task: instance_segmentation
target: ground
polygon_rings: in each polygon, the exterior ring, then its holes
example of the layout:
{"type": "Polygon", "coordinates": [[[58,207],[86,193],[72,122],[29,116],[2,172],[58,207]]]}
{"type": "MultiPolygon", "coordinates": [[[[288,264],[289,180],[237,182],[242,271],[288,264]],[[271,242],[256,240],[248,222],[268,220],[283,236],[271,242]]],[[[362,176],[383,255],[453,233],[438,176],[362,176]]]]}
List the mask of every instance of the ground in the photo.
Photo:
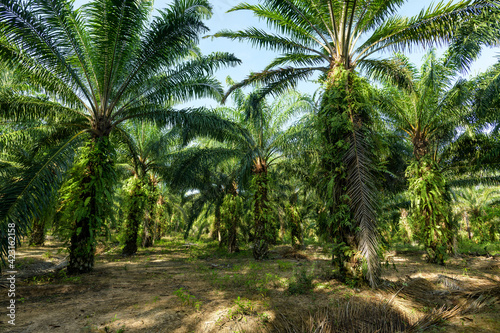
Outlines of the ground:
{"type": "MultiPolygon", "coordinates": [[[[61,243],[50,241],[43,247],[21,247],[17,249],[16,263],[18,267],[16,286],[16,326],[8,325],[8,317],[4,315],[0,319],[0,332],[173,332],[311,332],[321,326],[321,321],[328,318],[333,325],[343,326],[343,332],[375,332],[374,327],[380,327],[381,332],[392,332],[395,327],[404,327],[407,332],[427,325],[430,332],[500,332],[500,256],[462,256],[450,259],[445,267],[426,263],[421,252],[392,251],[386,254],[383,270],[384,284],[377,290],[366,286],[352,288],[331,278],[331,269],[327,252],[318,247],[310,246],[303,251],[295,252],[288,246],[280,246],[273,249],[270,260],[255,262],[251,257],[251,250],[227,256],[212,243],[186,243],[180,238],[165,239],[154,247],[140,250],[138,254],[131,257],[122,257],[118,248],[99,248],[93,273],[77,276],[66,276],[64,269],[54,273],[48,273],[47,269],[62,261],[67,256],[61,243]]],[[[1,288],[0,305],[4,310],[8,304],[7,289],[1,288]]]]}

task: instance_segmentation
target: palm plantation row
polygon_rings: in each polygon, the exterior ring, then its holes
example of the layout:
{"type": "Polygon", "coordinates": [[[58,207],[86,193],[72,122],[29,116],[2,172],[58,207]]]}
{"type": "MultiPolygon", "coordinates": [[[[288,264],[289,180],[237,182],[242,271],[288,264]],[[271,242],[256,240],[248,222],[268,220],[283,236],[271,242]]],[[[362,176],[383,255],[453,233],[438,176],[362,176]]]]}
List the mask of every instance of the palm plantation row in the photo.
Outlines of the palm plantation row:
{"type": "MultiPolygon", "coordinates": [[[[306,225],[333,247],[332,260],[339,279],[364,279],[376,287],[379,275],[379,230],[391,223],[385,220],[389,206],[410,212],[411,232],[426,249],[429,261],[442,264],[452,249],[455,228],[450,187],[498,183],[498,149],[499,65],[469,81],[458,78],[478,56],[483,46],[496,46],[500,36],[497,1],[464,1],[438,5],[407,19],[396,14],[403,1],[262,0],[259,5],[241,4],[231,10],[250,10],[275,32],[253,28],[216,32],[215,37],[243,41],[280,53],[266,68],[237,84],[229,79],[227,93],[213,76],[216,70],[241,63],[235,55],[220,52],[204,56],[197,46],[199,38],[209,32],[203,21],[211,16],[211,5],[205,0],[175,1],[151,20],[152,2],[96,0],[76,10],[68,1],[52,0],[23,3],[12,0],[0,0],[0,57],[4,67],[0,90],[1,138],[0,227],[3,255],[8,254],[7,231],[15,224],[17,238],[37,229],[46,220],[58,221],[59,232],[68,240],[70,258],[68,273],[82,273],[92,270],[97,239],[119,229],[123,234],[123,255],[135,254],[139,237],[145,247],[168,231],[180,231],[179,222],[168,221],[181,216],[186,237],[196,221],[212,219],[211,235],[231,252],[237,251],[242,234],[251,242],[255,260],[267,258],[270,244],[278,242],[280,227],[297,247],[302,243],[306,225]],[[441,59],[431,50],[419,70],[401,53],[417,47],[447,44],[450,48],[441,59]],[[318,71],[320,85],[316,99],[299,93],[292,88],[318,71]],[[226,104],[216,109],[181,107],[193,99],[209,97],[226,104]],[[412,207],[397,199],[406,190],[412,207]],[[254,86],[249,94],[242,88],[254,86]]],[[[499,233],[494,212],[487,234],[494,241],[499,233]]]]}

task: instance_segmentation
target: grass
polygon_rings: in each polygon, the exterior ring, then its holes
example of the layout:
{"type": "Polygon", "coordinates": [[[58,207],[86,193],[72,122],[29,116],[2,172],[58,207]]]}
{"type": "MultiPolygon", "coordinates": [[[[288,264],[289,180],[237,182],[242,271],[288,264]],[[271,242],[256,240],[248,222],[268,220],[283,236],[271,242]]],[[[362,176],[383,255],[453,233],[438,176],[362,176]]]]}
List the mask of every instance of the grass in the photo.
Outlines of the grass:
{"type": "Polygon", "coordinates": [[[205,280],[209,281],[212,287],[222,291],[230,289],[239,290],[243,290],[249,295],[260,295],[264,297],[268,296],[271,289],[281,289],[285,287],[287,278],[279,275],[279,272],[276,272],[276,265],[270,263],[255,262],[251,261],[244,264],[238,264],[226,269],[212,269],[214,270],[198,269],[205,280]]]}
{"type": "Polygon", "coordinates": [[[500,242],[477,243],[473,240],[465,239],[459,242],[459,247],[458,252],[462,254],[467,254],[472,253],[482,255],[488,254],[493,255],[500,254],[500,242]]]}
{"type": "Polygon", "coordinates": [[[313,275],[309,273],[305,267],[303,267],[299,270],[295,271],[293,277],[290,282],[288,286],[288,292],[292,295],[301,294],[305,294],[309,293],[314,289],[313,280],[313,275]]]}

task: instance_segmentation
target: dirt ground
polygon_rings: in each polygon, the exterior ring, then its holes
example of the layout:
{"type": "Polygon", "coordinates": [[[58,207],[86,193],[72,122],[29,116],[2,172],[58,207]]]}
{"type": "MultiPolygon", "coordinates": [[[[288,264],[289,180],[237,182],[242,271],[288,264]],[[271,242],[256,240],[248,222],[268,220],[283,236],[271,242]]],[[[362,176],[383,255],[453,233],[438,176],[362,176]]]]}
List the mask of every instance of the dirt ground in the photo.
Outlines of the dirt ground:
{"type": "MultiPolygon", "coordinates": [[[[285,246],[273,249],[270,261],[254,262],[249,251],[230,256],[215,255],[199,244],[187,244],[180,240],[170,240],[150,249],[141,249],[137,255],[123,258],[117,248],[97,254],[94,272],[86,275],[67,277],[64,270],[48,274],[46,269],[62,261],[67,255],[59,242],[47,242],[45,247],[31,248],[24,246],[17,249],[16,263],[18,267],[16,286],[16,326],[9,325],[5,310],[8,304],[7,289],[0,288],[0,332],[52,333],[63,332],[282,332],[292,331],[283,328],[283,322],[294,323],[297,332],[309,332],[306,323],[322,311],[334,311],[341,303],[344,310],[357,303],[376,304],[390,307],[411,324],[440,309],[461,309],[449,313],[449,319],[429,328],[429,332],[500,332],[500,257],[459,257],[450,259],[446,266],[427,264],[420,253],[388,253],[383,270],[384,286],[378,290],[351,288],[327,277],[330,269],[328,256],[319,249],[311,247],[298,253],[285,246]],[[313,276],[313,291],[291,295],[287,288],[295,275],[302,271],[313,276]]],[[[6,275],[4,271],[1,283],[5,283],[6,275]]]]}

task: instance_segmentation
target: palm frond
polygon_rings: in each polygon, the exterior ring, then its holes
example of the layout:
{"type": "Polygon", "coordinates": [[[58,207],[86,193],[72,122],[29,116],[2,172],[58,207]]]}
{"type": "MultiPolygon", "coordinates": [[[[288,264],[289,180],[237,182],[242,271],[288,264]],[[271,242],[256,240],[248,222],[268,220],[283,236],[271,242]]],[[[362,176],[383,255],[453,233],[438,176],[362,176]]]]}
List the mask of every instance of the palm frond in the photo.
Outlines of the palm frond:
{"type": "Polygon", "coordinates": [[[353,130],[352,134],[349,138],[349,148],[344,158],[347,171],[347,193],[349,196],[351,209],[354,213],[354,217],[359,227],[358,238],[359,236],[359,248],[367,263],[367,277],[372,287],[377,285],[380,267],[378,256],[378,233],[376,221],[376,210],[374,198],[374,178],[372,174],[371,167],[373,163],[369,156],[369,146],[364,133],[360,130],[353,130]]]}
{"type": "Polygon", "coordinates": [[[251,84],[264,86],[260,90],[258,94],[260,98],[263,98],[270,94],[276,96],[290,89],[294,89],[299,81],[309,78],[316,71],[326,72],[329,68],[325,67],[312,67],[298,68],[289,67],[285,68],[281,68],[252,74],[246,79],[232,86],[226,93],[222,101],[224,102],[233,91],[240,88],[251,84]]]}
{"type": "Polygon", "coordinates": [[[0,234],[2,234],[2,242],[0,243],[2,258],[7,254],[8,245],[7,240],[7,233],[8,225],[14,224],[16,229],[16,241],[26,234],[30,227],[31,219],[35,217],[39,217],[43,216],[43,208],[49,206],[51,198],[56,193],[64,178],[65,173],[70,166],[75,152],[75,148],[81,143],[82,137],[87,132],[80,132],[60,145],[50,150],[38,159],[34,161],[23,170],[9,183],[3,185],[0,189],[0,205],[2,208],[0,211],[0,234]]]}
{"type": "Polygon", "coordinates": [[[408,59],[400,57],[396,57],[388,60],[384,59],[380,60],[371,60],[367,59],[359,63],[360,69],[366,72],[370,78],[378,81],[387,82],[400,88],[410,92],[414,90],[413,84],[415,71],[409,63],[408,59]]]}
{"type": "Polygon", "coordinates": [[[462,24],[454,37],[447,53],[446,64],[452,64],[459,70],[466,73],[472,62],[478,58],[484,46],[493,47],[499,45],[500,17],[500,8],[495,8],[493,12],[485,13],[478,16],[462,24]]]}
{"type": "Polygon", "coordinates": [[[440,3],[423,10],[416,16],[409,18],[396,17],[394,16],[386,20],[385,23],[376,28],[374,32],[357,50],[358,56],[356,60],[362,60],[377,51],[383,49],[391,51],[411,51],[411,48],[415,46],[429,48],[433,46],[440,46],[452,42],[456,32],[457,23],[466,22],[476,16],[489,13],[497,7],[494,1],[483,0],[479,1],[461,1],[457,3],[450,2],[446,4],[440,3]]]}

